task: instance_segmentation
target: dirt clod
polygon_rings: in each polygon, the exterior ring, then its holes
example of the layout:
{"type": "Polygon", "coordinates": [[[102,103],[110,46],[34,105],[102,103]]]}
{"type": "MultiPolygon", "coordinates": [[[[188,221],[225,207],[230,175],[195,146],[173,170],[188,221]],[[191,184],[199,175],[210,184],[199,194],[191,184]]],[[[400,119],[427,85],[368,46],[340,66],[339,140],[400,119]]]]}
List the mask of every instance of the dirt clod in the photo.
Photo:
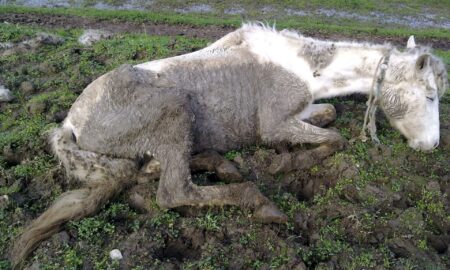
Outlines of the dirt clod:
{"type": "Polygon", "coordinates": [[[113,33],[109,31],[100,29],[88,29],[83,32],[83,33],[79,38],[78,40],[81,44],[86,46],[90,46],[99,41],[113,37],[113,33]]]}
{"type": "Polygon", "coordinates": [[[0,196],[0,209],[5,209],[9,204],[9,199],[8,195],[2,195],[4,196],[0,196]]]}
{"type": "Polygon", "coordinates": [[[34,115],[36,115],[44,113],[47,107],[47,105],[45,102],[41,101],[37,102],[31,102],[26,105],[26,108],[28,112],[34,115]]]}
{"type": "Polygon", "coordinates": [[[254,218],[259,221],[263,223],[283,223],[287,222],[287,216],[278,209],[275,205],[271,204],[266,204],[268,205],[264,205],[258,209],[254,212],[254,218]]]}
{"type": "Polygon", "coordinates": [[[59,111],[54,114],[53,118],[56,123],[60,123],[61,122],[67,117],[68,111],[66,110],[62,111],[59,111]]]}
{"type": "Polygon", "coordinates": [[[30,95],[34,93],[35,92],[35,88],[32,82],[28,81],[25,81],[20,84],[20,90],[23,94],[28,95],[30,95]]]}
{"type": "Polygon", "coordinates": [[[304,215],[300,212],[299,212],[295,214],[294,219],[295,229],[298,231],[306,231],[308,228],[307,224],[307,220],[304,215]]]}
{"type": "Polygon", "coordinates": [[[239,182],[241,182],[243,179],[242,175],[239,172],[232,162],[225,160],[221,163],[221,164],[216,167],[216,172],[219,178],[222,179],[228,183],[239,182]]]}
{"type": "Polygon", "coordinates": [[[439,182],[435,181],[431,181],[426,184],[426,190],[431,191],[429,192],[440,193],[440,187],[439,182]]]}
{"type": "Polygon", "coordinates": [[[400,257],[406,258],[419,255],[419,253],[417,249],[411,241],[407,239],[399,238],[393,238],[388,244],[389,249],[396,255],[400,257]]]}
{"type": "Polygon", "coordinates": [[[67,231],[63,231],[56,234],[51,238],[54,245],[62,247],[68,244],[70,240],[70,237],[67,231]]]}
{"type": "Polygon", "coordinates": [[[52,74],[57,72],[57,71],[56,67],[48,62],[42,62],[38,67],[39,71],[43,73],[49,75],[47,74],[52,74]]]}
{"type": "Polygon", "coordinates": [[[146,203],[145,199],[139,194],[135,192],[129,196],[128,200],[130,207],[131,207],[140,213],[145,213],[147,212],[146,203]]]}

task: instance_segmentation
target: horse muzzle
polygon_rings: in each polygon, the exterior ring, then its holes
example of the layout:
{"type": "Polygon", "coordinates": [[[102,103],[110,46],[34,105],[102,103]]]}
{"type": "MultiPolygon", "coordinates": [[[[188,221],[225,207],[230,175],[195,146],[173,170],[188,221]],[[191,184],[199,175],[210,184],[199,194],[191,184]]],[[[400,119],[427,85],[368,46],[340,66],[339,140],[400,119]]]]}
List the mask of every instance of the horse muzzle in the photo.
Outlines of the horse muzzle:
{"type": "Polygon", "coordinates": [[[427,140],[423,141],[417,140],[410,140],[408,141],[408,145],[412,148],[416,150],[418,150],[426,152],[432,151],[434,149],[439,145],[439,139],[433,139],[431,140],[427,140]]]}

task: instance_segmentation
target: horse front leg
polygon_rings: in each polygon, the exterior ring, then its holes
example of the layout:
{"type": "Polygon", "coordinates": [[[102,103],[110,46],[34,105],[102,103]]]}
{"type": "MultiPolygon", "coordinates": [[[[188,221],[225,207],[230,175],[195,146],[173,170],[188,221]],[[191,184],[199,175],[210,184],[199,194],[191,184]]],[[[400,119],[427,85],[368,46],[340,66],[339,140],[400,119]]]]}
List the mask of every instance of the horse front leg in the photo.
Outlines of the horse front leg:
{"type": "Polygon", "coordinates": [[[212,186],[198,186],[192,182],[189,169],[189,156],[181,154],[183,149],[178,149],[174,146],[169,149],[164,149],[164,158],[161,159],[161,176],[157,193],[157,201],[160,206],[164,208],[173,208],[186,205],[197,206],[201,206],[208,205],[212,206],[233,205],[252,210],[255,218],[260,221],[266,223],[283,223],[287,221],[287,217],[266,197],[260,192],[254,183],[250,182],[212,186]]]}
{"type": "Polygon", "coordinates": [[[297,169],[305,169],[313,166],[325,158],[337,151],[343,149],[346,143],[345,139],[336,131],[328,129],[321,128],[305,122],[299,119],[299,117],[290,117],[287,121],[283,122],[274,128],[266,130],[263,135],[263,140],[270,144],[287,142],[294,145],[304,143],[321,144],[317,147],[310,150],[299,151],[291,153],[285,153],[277,155],[273,160],[269,168],[270,174],[285,173],[297,169]]]}

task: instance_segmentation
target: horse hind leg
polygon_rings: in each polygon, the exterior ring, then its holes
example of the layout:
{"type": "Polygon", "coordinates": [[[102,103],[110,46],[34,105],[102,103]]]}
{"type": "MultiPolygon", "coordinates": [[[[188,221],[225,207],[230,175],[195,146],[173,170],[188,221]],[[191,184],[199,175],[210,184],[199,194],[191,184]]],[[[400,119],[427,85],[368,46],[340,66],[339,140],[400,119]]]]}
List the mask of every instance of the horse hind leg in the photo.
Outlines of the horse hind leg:
{"type": "Polygon", "coordinates": [[[157,194],[157,201],[160,206],[166,208],[171,208],[188,205],[196,206],[209,205],[213,206],[222,205],[234,205],[253,210],[255,217],[264,222],[275,222],[282,223],[287,221],[287,217],[267,198],[257,189],[256,185],[250,182],[213,186],[199,186],[194,184],[191,179],[189,159],[190,161],[191,156],[192,136],[191,131],[193,122],[193,118],[188,106],[173,102],[173,106],[169,106],[176,113],[165,113],[172,118],[161,120],[161,125],[165,129],[157,129],[153,135],[156,144],[160,146],[155,150],[155,157],[161,164],[161,174],[157,194]]]}
{"type": "Polygon", "coordinates": [[[331,104],[327,104],[323,103],[325,104],[312,104],[307,107],[300,115],[300,119],[307,123],[309,123],[315,126],[322,127],[326,126],[327,125],[336,120],[336,111],[335,107],[331,104]]]}
{"type": "Polygon", "coordinates": [[[124,159],[114,159],[91,152],[80,150],[73,140],[71,131],[60,128],[55,130],[51,139],[53,150],[65,167],[69,177],[76,178],[83,183],[85,187],[80,189],[69,191],[64,193],[42,214],[29,225],[14,243],[10,256],[13,264],[14,268],[18,269],[25,259],[37,246],[42,241],[59,231],[62,225],[71,220],[79,219],[91,215],[99,210],[111,197],[120,192],[123,188],[134,176],[137,170],[136,165],[132,161],[124,159]]]}
{"type": "MultiPolygon", "coordinates": [[[[231,183],[242,182],[243,178],[241,174],[233,163],[222,156],[218,152],[211,150],[199,153],[193,156],[190,161],[190,170],[193,172],[215,172],[218,178],[222,181],[226,183],[231,183]]],[[[141,173],[138,176],[141,182],[145,182],[156,179],[160,177],[161,170],[161,166],[160,162],[153,158],[148,158],[140,170],[141,173]]]]}
{"type": "Polygon", "coordinates": [[[191,160],[190,165],[191,171],[197,172],[204,171],[215,172],[218,178],[224,182],[229,183],[242,182],[243,178],[233,163],[222,156],[218,152],[211,150],[209,150],[204,152],[194,155],[191,160]]]}

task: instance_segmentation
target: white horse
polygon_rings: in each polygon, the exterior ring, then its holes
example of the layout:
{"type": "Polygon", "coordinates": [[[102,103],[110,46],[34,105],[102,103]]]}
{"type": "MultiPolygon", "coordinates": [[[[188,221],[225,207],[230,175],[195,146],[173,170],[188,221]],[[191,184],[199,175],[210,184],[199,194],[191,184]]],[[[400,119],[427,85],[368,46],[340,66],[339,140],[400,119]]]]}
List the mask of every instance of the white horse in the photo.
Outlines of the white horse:
{"type": "Polygon", "coordinates": [[[378,104],[390,121],[408,140],[411,147],[422,150],[431,150],[439,144],[439,98],[447,88],[447,74],[443,62],[431,54],[428,49],[417,47],[411,36],[405,51],[399,51],[389,45],[324,41],[308,38],[291,31],[278,31],[259,25],[247,24],[200,51],[181,56],[144,63],[136,66],[123,66],[100,77],[88,86],[73,105],[62,127],[55,130],[51,139],[54,151],[66,169],[67,175],[84,183],[85,188],[64,193],[53,205],[31,224],[17,240],[11,254],[14,265],[18,265],[41,241],[60,229],[65,222],[93,214],[114,195],[145,173],[135,160],[153,156],[152,167],[161,169],[157,200],[161,207],[171,208],[186,205],[236,205],[252,209],[255,216],[266,222],[285,222],[287,217],[250,182],[215,186],[197,186],[191,180],[189,166],[191,155],[209,150],[223,152],[259,143],[272,144],[286,142],[291,144],[310,143],[320,145],[316,148],[298,155],[274,167],[274,172],[302,167],[305,155],[319,161],[342,147],[345,142],[338,132],[314,125],[318,116],[332,120],[335,114],[334,107],[328,104],[312,104],[316,100],[355,93],[371,95],[368,114],[372,120],[369,127],[375,139],[374,110],[378,104]]]}

